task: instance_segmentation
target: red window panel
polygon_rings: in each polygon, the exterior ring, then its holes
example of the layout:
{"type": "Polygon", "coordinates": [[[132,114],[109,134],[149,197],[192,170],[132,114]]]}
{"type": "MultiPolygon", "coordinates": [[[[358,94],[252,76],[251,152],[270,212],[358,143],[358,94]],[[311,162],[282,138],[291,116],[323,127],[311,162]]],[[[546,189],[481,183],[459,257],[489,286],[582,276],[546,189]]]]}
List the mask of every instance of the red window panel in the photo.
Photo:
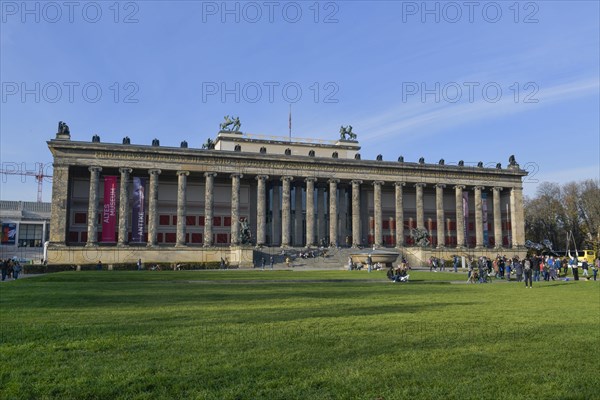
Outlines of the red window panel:
{"type": "Polygon", "coordinates": [[[102,234],[101,232],[97,232],[96,235],[96,240],[97,242],[101,242],[102,240],[102,234]]]}
{"type": "Polygon", "coordinates": [[[221,217],[213,217],[213,226],[221,226],[221,217]]]}
{"type": "Polygon", "coordinates": [[[76,243],[79,242],[79,232],[71,231],[70,231],[68,235],[68,241],[72,243],[76,243]]]}
{"type": "Polygon", "coordinates": [[[186,226],[191,226],[196,225],[196,216],[186,216],[186,226]]]}
{"type": "Polygon", "coordinates": [[[79,224],[83,224],[87,223],[87,213],[82,213],[76,212],[74,215],[74,223],[79,224]]]}
{"type": "Polygon", "coordinates": [[[506,247],[509,245],[508,236],[504,236],[502,242],[503,242],[503,246],[507,246],[506,247]]]}
{"type": "Polygon", "coordinates": [[[198,219],[198,225],[200,226],[204,226],[205,224],[205,217],[203,216],[199,216],[198,219]]]}
{"type": "Polygon", "coordinates": [[[436,230],[437,228],[437,222],[433,221],[432,221],[430,225],[430,227],[431,225],[430,230],[436,230]]]}
{"type": "Polygon", "coordinates": [[[405,243],[408,245],[413,245],[414,243],[414,241],[412,237],[408,236],[405,239],[405,243]]]}
{"type": "Polygon", "coordinates": [[[394,230],[396,229],[396,221],[394,220],[390,221],[389,222],[389,229],[394,230]]]}
{"type": "Polygon", "coordinates": [[[470,237],[468,242],[471,247],[474,247],[476,244],[476,238],[474,237],[470,237]]]}
{"type": "Polygon", "coordinates": [[[170,221],[170,216],[168,215],[159,215],[159,225],[169,225],[170,221]]]}
{"type": "Polygon", "coordinates": [[[229,227],[227,226],[231,226],[231,217],[224,217],[224,226],[229,227]]]}
{"type": "Polygon", "coordinates": [[[185,236],[185,243],[189,243],[189,233],[186,233],[185,236]]]}
{"type": "Polygon", "coordinates": [[[468,229],[469,231],[473,231],[474,229],[474,223],[469,223],[468,225],[468,229]]]}
{"type": "Polygon", "coordinates": [[[489,237],[488,242],[489,240],[489,245],[491,246],[495,246],[495,238],[493,237],[489,237]]]}
{"type": "Polygon", "coordinates": [[[228,234],[222,233],[220,233],[216,235],[216,242],[219,244],[227,244],[228,242],[228,234]]]}
{"type": "Polygon", "coordinates": [[[368,235],[368,244],[372,244],[374,243],[374,239],[373,235],[368,235]]]}
{"type": "Polygon", "coordinates": [[[163,233],[157,233],[157,242],[162,243],[163,241],[163,233]]]}
{"type": "Polygon", "coordinates": [[[172,225],[176,226],[177,224],[177,217],[178,216],[174,215],[172,217],[172,225]]]}
{"type": "Polygon", "coordinates": [[[490,222],[488,222],[488,230],[491,231],[492,229],[492,223],[490,222]]]}
{"type": "Polygon", "coordinates": [[[386,230],[389,229],[389,221],[387,220],[382,220],[382,229],[386,230]]]}
{"type": "Polygon", "coordinates": [[[87,242],[87,232],[81,232],[80,235],[80,242],[84,243],[87,242]]]}
{"type": "Polygon", "coordinates": [[[130,231],[128,234],[128,242],[131,242],[132,240],[132,234],[130,231]]]}
{"type": "Polygon", "coordinates": [[[200,233],[192,233],[191,236],[191,242],[194,243],[202,243],[202,234],[200,233]]]}
{"type": "Polygon", "coordinates": [[[449,228],[450,230],[455,231],[456,231],[456,222],[451,221],[449,225],[450,225],[449,228]]]}
{"type": "Polygon", "coordinates": [[[168,243],[175,243],[176,241],[176,233],[172,232],[168,232],[170,233],[165,233],[165,242],[168,243]]]}

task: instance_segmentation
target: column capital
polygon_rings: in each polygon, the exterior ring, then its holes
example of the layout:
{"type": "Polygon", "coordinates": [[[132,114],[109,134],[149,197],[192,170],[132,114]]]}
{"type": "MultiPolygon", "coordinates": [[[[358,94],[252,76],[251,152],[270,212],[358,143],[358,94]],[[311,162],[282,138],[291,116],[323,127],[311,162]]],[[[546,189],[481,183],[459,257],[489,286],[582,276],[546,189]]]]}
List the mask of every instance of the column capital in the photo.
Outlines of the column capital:
{"type": "Polygon", "coordinates": [[[492,190],[496,192],[502,191],[504,188],[502,187],[493,187],[492,190]]]}
{"type": "Polygon", "coordinates": [[[427,184],[425,183],[416,183],[415,182],[414,187],[422,187],[422,188],[427,186],[427,184]]]}
{"type": "Polygon", "coordinates": [[[373,184],[375,187],[376,185],[381,186],[385,184],[385,182],[383,181],[373,181],[372,185],[373,184]]]}
{"type": "Polygon", "coordinates": [[[405,184],[407,183],[403,182],[397,181],[399,182],[394,182],[394,186],[402,187],[407,185],[405,184]]]}
{"type": "Polygon", "coordinates": [[[205,171],[204,176],[208,178],[209,177],[216,177],[217,175],[217,173],[215,172],[206,172],[205,171]]]}
{"type": "Polygon", "coordinates": [[[191,173],[188,171],[183,170],[179,170],[176,172],[178,176],[183,175],[187,176],[191,173]]]}
{"type": "Polygon", "coordinates": [[[149,175],[160,175],[162,171],[159,169],[149,169],[148,171],[149,175]]]}
{"type": "Polygon", "coordinates": [[[267,175],[258,175],[254,178],[258,181],[258,180],[263,181],[267,180],[268,178],[269,180],[269,176],[267,175]]]}
{"type": "Polygon", "coordinates": [[[332,184],[330,183],[334,183],[336,184],[340,182],[340,180],[339,179],[331,178],[333,179],[329,179],[328,182],[328,183],[332,184]]]}
{"type": "Polygon", "coordinates": [[[102,167],[98,166],[92,166],[88,167],[88,169],[90,172],[100,172],[102,171],[102,167]]]}
{"type": "Polygon", "coordinates": [[[524,189],[520,186],[517,186],[515,187],[510,188],[513,190],[518,190],[522,191],[524,189]]]}
{"type": "Polygon", "coordinates": [[[243,174],[239,173],[234,173],[230,175],[230,178],[241,178],[239,179],[243,178],[243,174]]]}
{"type": "Polygon", "coordinates": [[[485,186],[477,185],[478,186],[474,186],[474,190],[478,191],[476,190],[479,190],[480,191],[485,189],[485,186]]]}
{"type": "Polygon", "coordinates": [[[303,180],[306,182],[316,182],[317,180],[317,178],[315,177],[308,177],[303,180]]]}
{"type": "Polygon", "coordinates": [[[447,185],[445,184],[435,184],[436,189],[437,188],[441,188],[442,189],[446,188],[447,185]]]}
{"type": "Polygon", "coordinates": [[[122,167],[124,168],[119,168],[119,172],[122,174],[130,174],[132,172],[132,168],[122,167]]]}
{"type": "Polygon", "coordinates": [[[286,181],[290,182],[294,180],[294,177],[290,176],[283,176],[279,179],[282,181],[286,181]]]}
{"type": "Polygon", "coordinates": [[[361,180],[353,180],[352,179],[351,184],[355,185],[359,185],[363,183],[363,181],[361,180]]]}
{"type": "Polygon", "coordinates": [[[467,187],[464,185],[455,185],[454,188],[457,189],[463,190],[467,187]]]}

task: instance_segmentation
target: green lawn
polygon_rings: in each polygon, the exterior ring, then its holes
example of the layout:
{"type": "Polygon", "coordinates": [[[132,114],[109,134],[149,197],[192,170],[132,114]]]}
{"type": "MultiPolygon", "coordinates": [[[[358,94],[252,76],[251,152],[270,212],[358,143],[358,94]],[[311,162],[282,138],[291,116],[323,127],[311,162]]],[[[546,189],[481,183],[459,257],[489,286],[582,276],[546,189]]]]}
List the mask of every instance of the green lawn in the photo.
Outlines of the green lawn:
{"type": "Polygon", "coordinates": [[[386,281],[384,272],[346,271],[294,271],[110,272],[63,272],[0,284],[0,399],[17,399],[415,399],[587,399],[598,398],[600,391],[600,282],[542,282],[529,289],[515,282],[473,285],[453,284],[445,281],[466,279],[465,274],[412,272],[410,284],[394,284],[386,281]]]}

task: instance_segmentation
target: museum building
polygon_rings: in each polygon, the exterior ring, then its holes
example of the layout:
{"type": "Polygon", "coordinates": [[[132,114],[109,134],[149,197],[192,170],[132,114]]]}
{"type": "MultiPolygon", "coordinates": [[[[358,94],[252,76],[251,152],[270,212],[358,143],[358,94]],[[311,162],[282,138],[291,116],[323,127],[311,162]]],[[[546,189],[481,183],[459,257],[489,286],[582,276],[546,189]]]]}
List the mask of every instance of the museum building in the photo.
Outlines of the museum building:
{"type": "Polygon", "coordinates": [[[96,134],[91,141],[73,141],[66,123],[53,140],[47,142],[54,159],[52,200],[48,263],[90,264],[100,260],[104,263],[135,263],[139,257],[146,262],[210,262],[226,258],[232,265],[252,266],[253,252],[268,248],[362,247],[393,248],[414,260],[423,260],[432,254],[524,254],[524,223],[522,179],[526,174],[511,155],[506,168],[499,164],[468,166],[462,162],[448,166],[443,160],[430,164],[421,159],[417,162],[405,162],[403,158],[385,161],[380,154],[375,160],[362,159],[356,136],[332,141],[254,135],[222,130],[202,148],[189,148],[184,140],[179,147],[164,147],[155,138],[150,145],[133,144],[125,137],[122,143],[103,143],[96,134]]]}

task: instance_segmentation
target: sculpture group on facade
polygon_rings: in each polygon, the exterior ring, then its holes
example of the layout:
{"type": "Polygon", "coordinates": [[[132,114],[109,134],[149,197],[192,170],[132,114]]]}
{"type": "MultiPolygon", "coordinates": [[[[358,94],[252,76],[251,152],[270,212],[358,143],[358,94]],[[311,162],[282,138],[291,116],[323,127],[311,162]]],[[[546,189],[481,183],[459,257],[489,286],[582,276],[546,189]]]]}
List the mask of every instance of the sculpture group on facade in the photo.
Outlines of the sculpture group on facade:
{"type": "Polygon", "coordinates": [[[234,132],[239,132],[239,131],[241,127],[241,123],[238,116],[232,119],[229,115],[228,115],[224,117],[224,122],[220,124],[220,129],[221,131],[234,132]]]}
{"type": "Polygon", "coordinates": [[[65,122],[61,121],[59,121],[58,124],[58,130],[57,134],[66,135],[70,135],[70,131],[68,126],[65,122]]]}
{"type": "Polygon", "coordinates": [[[357,136],[356,134],[352,132],[352,128],[353,129],[351,125],[345,126],[347,127],[341,126],[340,129],[340,140],[356,140],[357,136]]]}
{"type": "Polygon", "coordinates": [[[210,138],[208,138],[206,142],[202,145],[202,149],[206,149],[211,150],[215,148],[215,144],[213,140],[210,138]]]}
{"type": "Polygon", "coordinates": [[[413,239],[416,246],[425,247],[430,246],[429,233],[426,229],[422,228],[411,228],[410,231],[410,235],[413,239]]]}
{"type": "Polygon", "coordinates": [[[242,245],[252,244],[252,236],[250,228],[248,223],[245,219],[239,221],[240,228],[239,233],[239,240],[242,245]]]}

